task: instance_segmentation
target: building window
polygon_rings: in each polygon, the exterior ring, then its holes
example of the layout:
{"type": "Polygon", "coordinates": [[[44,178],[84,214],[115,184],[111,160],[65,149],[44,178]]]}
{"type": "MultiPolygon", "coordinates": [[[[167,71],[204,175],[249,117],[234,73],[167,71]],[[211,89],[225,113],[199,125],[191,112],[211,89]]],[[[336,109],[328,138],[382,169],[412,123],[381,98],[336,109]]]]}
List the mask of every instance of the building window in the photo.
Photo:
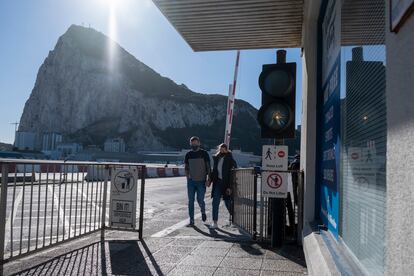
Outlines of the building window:
{"type": "Polygon", "coordinates": [[[341,88],[340,183],[340,201],[341,205],[340,216],[340,235],[345,244],[356,258],[365,272],[370,275],[384,275],[385,253],[386,191],[386,134],[387,128],[385,94],[386,83],[385,44],[385,1],[359,1],[345,0],[342,6],[341,13],[341,34],[342,38],[341,57],[341,88]]]}

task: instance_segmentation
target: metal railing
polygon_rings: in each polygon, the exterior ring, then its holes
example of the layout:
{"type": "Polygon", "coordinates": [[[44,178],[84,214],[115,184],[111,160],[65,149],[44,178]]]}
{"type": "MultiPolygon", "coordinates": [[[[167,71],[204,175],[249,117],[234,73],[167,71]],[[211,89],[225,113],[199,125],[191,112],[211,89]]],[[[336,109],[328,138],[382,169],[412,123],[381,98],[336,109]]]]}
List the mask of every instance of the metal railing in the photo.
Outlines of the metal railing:
{"type": "Polygon", "coordinates": [[[257,234],[257,194],[258,188],[257,175],[253,168],[244,168],[242,169],[234,169],[232,172],[233,196],[233,211],[232,222],[239,227],[251,235],[254,240],[257,234]]]}
{"type": "Polygon", "coordinates": [[[139,221],[138,226],[139,238],[142,238],[145,177],[146,166],[128,163],[110,163],[63,161],[49,161],[14,159],[0,159],[1,173],[0,218],[0,264],[26,255],[79,237],[97,231],[106,229],[109,224],[109,201],[111,169],[115,166],[130,167],[138,167],[140,182],[139,188],[140,198],[139,221]]]}
{"type": "MultiPolygon", "coordinates": [[[[256,172],[253,168],[247,168],[243,169],[236,169],[232,171],[233,195],[233,214],[232,219],[233,223],[251,235],[254,239],[258,238],[261,242],[270,242],[271,235],[272,204],[270,199],[263,196],[261,189],[261,174],[256,172]]],[[[286,231],[287,234],[286,239],[295,241],[300,244],[303,226],[303,211],[304,175],[303,171],[294,171],[290,170],[288,175],[296,174],[297,178],[295,185],[289,180],[289,195],[282,205],[287,207],[282,210],[282,216],[286,218],[283,223],[289,231],[286,231]],[[297,189],[297,193],[295,196],[292,190],[297,189]]],[[[285,238],[285,227],[283,230],[283,238],[285,238]]]]}

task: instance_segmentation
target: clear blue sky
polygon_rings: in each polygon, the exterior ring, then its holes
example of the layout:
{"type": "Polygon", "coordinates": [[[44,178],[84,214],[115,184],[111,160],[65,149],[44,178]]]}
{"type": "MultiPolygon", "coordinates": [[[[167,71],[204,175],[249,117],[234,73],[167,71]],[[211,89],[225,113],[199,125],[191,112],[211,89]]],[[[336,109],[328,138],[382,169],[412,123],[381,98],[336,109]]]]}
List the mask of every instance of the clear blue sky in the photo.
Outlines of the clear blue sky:
{"type": "MultiPolygon", "coordinates": [[[[58,37],[64,33],[71,24],[90,26],[110,36],[134,56],[164,76],[168,77],[179,84],[183,83],[196,92],[227,94],[228,84],[232,83],[236,51],[206,52],[194,52],[150,0],[38,0],[34,1],[15,0],[11,1],[0,1],[0,91],[1,95],[0,108],[0,142],[14,142],[14,126],[9,123],[20,120],[24,105],[29,96],[34,85],[38,69],[48,54],[54,47],[58,37]],[[110,13],[111,7],[114,11],[114,21],[111,29],[110,13]]],[[[260,92],[257,82],[263,64],[275,62],[276,49],[256,50],[242,51],[236,97],[247,101],[257,108],[260,107],[260,92]]],[[[298,62],[297,83],[297,102],[296,119],[298,124],[300,119],[301,76],[300,49],[288,49],[287,60],[298,62]]]]}

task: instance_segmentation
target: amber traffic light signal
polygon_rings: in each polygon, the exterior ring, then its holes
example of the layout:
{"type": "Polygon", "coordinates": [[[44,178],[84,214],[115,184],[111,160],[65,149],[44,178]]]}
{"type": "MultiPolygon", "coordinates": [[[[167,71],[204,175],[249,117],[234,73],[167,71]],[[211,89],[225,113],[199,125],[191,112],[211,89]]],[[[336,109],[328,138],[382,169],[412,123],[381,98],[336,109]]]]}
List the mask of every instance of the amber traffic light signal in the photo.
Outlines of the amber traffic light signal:
{"type": "Polygon", "coordinates": [[[258,120],[261,127],[261,138],[274,138],[278,139],[289,138],[294,138],[295,134],[295,99],[296,95],[295,91],[296,77],[296,63],[286,63],[286,50],[279,50],[277,53],[277,64],[265,64],[259,77],[259,86],[262,92],[262,105],[258,113],[258,120]]]}

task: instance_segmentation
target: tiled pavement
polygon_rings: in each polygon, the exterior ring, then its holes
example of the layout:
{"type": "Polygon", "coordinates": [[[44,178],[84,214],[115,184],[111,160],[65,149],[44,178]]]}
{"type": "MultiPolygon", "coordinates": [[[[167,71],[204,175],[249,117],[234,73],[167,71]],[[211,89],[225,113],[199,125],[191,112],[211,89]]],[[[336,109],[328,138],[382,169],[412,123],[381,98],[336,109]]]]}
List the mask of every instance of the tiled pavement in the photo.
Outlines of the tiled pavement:
{"type": "Polygon", "coordinates": [[[158,238],[147,237],[142,241],[136,240],[136,233],[112,231],[105,232],[105,239],[101,238],[99,233],[63,245],[5,265],[3,273],[7,275],[15,274],[20,275],[178,275],[182,276],[189,275],[302,275],[307,273],[302,252],[300,248],[293,246],[287,246],[277,251],[267,249],[252,241],[235,227],[224,227],[218,230],[211,230],[205,225],[200,223],[194,228],[180,228],[166,237],[158,238]]]}

